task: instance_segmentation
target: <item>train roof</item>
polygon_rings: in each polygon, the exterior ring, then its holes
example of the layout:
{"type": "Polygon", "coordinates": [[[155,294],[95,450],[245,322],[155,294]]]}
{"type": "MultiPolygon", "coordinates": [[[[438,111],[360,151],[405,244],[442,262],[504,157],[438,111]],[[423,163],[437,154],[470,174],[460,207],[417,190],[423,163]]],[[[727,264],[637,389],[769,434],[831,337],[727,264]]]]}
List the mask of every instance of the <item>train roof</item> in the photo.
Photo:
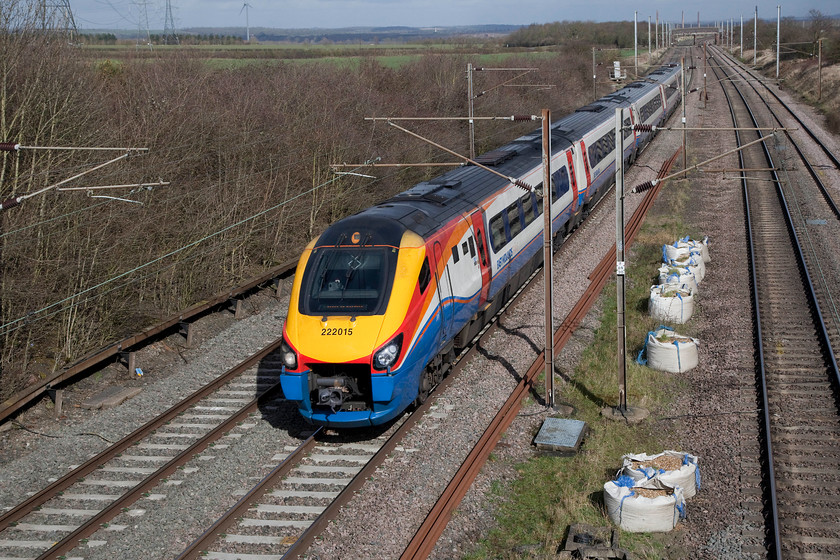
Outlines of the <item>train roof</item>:
{"type": "MultiPolygon", "coordinates": [[[[369,243],[398,246],[403,231],[410,230],[425,238],[455,217],[472,211],[491,195],[511,182],[474,165],[464,165],[431,180],[423,182],[375,206],[335,223],[326,230],[319,239],[318,245],[333,245],[349,230],[380,231],[369,243]]],[[[616,107],[626,107],[638,100],[659,84],[669,79],[680,68],[662,67],[651,73],[647,79],[631,83],[551,123],[551,139],[552,155],[565,151],[588,132],[608,121],[614,121],[616,107]]],[[[519,178],[540,165],[542,157],[542,130],[538,129],[477,157],[476,161],[493,169],[506,177],[519,178]]]]}

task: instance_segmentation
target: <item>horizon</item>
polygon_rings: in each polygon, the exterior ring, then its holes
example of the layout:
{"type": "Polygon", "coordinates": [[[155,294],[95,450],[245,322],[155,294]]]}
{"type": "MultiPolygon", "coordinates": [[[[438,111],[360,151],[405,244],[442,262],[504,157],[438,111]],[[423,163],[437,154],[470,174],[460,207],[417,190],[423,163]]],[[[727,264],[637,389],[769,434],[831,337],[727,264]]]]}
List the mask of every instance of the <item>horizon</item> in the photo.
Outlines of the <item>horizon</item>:
{"type": "MultiPolygon", "coordinates": [[[[654,24],[658,10],[660,23],[685,23],[688,28],[696,25],[699,13],[701,24],[732,19],[738,25],[742,16],[745,23],[752,20],[756,4],[760,20],[776,19],[776,3],[736,0],[710,0],[703,2],[686,2],[677,6],[657,0],[641,0],[634,7],[608,0],[571,0],[562,9],[546,0],[533,0],[524,5],[496,0],[412,0],[291,0],[170,0],[175,30],[218,28],[283,29],[336,29],[381,27],[442,28],[487,25],[523,26],[561,21],[602,22],[633,21],[635,10],[640,27],[650,19],[654,24]],[[618,18],[617,7],[626,12],[623,18],[618,18]]],[[[164,29],[166,19],[165,0],[67,0],[79,31],[113,30],[164,29]]],[[[827,16],[837,15],[836,0],[804,0],[790,6],[781,6],[782,17],[808,18],[811,10],[816,10],[827,16]]]]}

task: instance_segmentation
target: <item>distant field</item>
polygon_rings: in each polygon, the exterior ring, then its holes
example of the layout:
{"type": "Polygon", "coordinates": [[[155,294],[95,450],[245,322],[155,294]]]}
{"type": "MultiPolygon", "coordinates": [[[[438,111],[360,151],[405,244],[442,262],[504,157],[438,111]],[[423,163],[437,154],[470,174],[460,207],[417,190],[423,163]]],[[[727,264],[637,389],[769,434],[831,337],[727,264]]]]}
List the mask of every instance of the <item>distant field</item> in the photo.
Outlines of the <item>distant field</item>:
{"type": "Polygon", "coordinates": [[[492,44],[461,44],[447,43],[435,44],[427,43],[405,44],[320,44],[303,46],[298,43],[279,43],[275,44],[243,45],[155,46],[151,47],[131,45],[84,46],[83,51],[99,61],[104,59],[121,60],[132,58],[154,58],[180,55],[205,60],[209,67],[216,69],[228,69],[256,65],[274,65],[282,63],[305,63],[317,61],[348,68],[358,68],[362,59],[373,58],[387,68],[398,68],[419,59],[422,55],[432,53],[471,56],[475,64],[485,65],[499,63],[513,56],[524,56],[538,58],[555,56],[551,51],[515,48],[511,49],[492,44]]]}

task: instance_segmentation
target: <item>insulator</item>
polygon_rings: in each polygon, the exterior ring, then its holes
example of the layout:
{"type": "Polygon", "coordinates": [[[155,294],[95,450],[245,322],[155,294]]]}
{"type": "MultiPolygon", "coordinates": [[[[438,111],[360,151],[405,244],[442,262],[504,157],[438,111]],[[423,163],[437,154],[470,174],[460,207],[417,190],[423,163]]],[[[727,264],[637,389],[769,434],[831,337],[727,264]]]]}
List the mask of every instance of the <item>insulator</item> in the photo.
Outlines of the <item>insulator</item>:
{"type": "Polygon", "coordinates": [[[639,193],[644,192],[654,187],[657,183],[657,181],[648,181],[635,187],[631,191],[631,193],[639,193]]]}
{"type": "Polygon", "coordinates": [[[21,198],[12,198],[4,201],[0,204],[0,210],[4,210],[12,208],[20,205],[21,198]]]}
{"type": "Polygon", "coordinates": [[[531,115],[512,115],[510,120],[517,121],[531,121],[535,118],[531,115]]]}
{"type": "Polygon", "coordinates": [[[13,142],[0,142],[0,151],[5,151],[9,152],[19,150],[21,145],[13,142]]]}
{"type": "Polygon", "coordinates": [[[640,132],[651,132],[655,130],[657,128],[653,125],[638,124],[633,127],[635,131],[640,132]]]}
{"type": "Polygon", "coordinates": [[[519,179],[517,179],[511,178],[511,181],[514,185],[526,190],[530,192],[534,192],[534,188],[523,181],[519,179]]]}

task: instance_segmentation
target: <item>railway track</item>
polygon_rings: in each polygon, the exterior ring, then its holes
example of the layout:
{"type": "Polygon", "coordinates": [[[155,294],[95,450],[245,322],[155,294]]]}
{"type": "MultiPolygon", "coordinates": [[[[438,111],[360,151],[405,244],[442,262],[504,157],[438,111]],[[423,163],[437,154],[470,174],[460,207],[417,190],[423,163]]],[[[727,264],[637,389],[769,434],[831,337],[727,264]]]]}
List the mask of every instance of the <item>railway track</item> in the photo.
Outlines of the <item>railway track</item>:
{"type": "Polygon", "coordinates": [[[135,505],[140,500],[156,500],[166,497],[166,488],[199,469],[202,453],[212,446],[217,452],[229,446],[229,442],[255,425],[248,418],[258,410],[268,411],[279,404],[276,377],[280,362],[273,354],[281,344],[278,340],[222,375],[160,415],[0,516],[0,556],[7,558],[29,558],[34,553],[40,558],[61,558],[81,544],[87,547],[101,546],[107,542],[107,533],[118,533],[127,527],[110,522],[121,513],[137,516],[143,515],[144,509],[135,505]],[[92,535],[104,527],[106,537],[91,539],[92,535]]]}
{"type": "MultiPolygon", "coordinates": [[[[822,303],[808,261],[808,251],[801,249],[802,240],[788,194],[792,192],[790,176],[780,172],[780,154],[776,146],[766,144],[739,152],[741,169],[773,169],[760,175],[743,175],[741,180],[747,212],[759,365],[758,380],[758,406],[763,412],[760,437],[763,441],[763,450],[766,546],[771,558],[840,559],[840,541],[836,529],[840,514],[840,413],[838,409],[838,371],[828,326],[821,311],[822,303]]],[[[736,127],[775,126],[767,122],[761,122],[750,108],[750,99],[738,90],[746,89],[740,79],[736,77],[721,82],[731,108],[733,122],[736,127]]],[[[738,132],[739,146],[757,138],[755,132],[738,132]]],[[[801,178],[798,188],[817,189],[814,185],[803,185],[801,178]]],[[[715,59],[723,65],[727,59],[717,54],[715,59]]]]}
{"type": "MultiPolygon", "coordinates": [[[[271,356],[276,343],[201,392],[192,404],[181,404],[124,439],[101,456],[97,456],[18,507],[0,517],[0,556],[31,557],[34,549],[39,558],[58,558],[80,553],[85,557],[92,547],[105,547],[110,532],[120,533],[126,526],[110,521],[119,515],[143,515],[143,508],[134,505],[139,499],[154,500],[164,496],[167,485],[178,485],[180,475],[190,475],[204,458],[201,453],[214,444],[218,451],[228,444],[215,442],[224,437],[235,439],[239,431],[252,427],[246,417],[258,409],[266,411],[277,398],[276,389],[268,383],[272,376],[271,356]],[[87,519],[82,523],[43,523],[41,515],[87,519]],[[76,485],[107,489],[95,495],[75,490],[76,485]],[[99,502],[101,509],[77,507],[85,501],[99,502]],[[27,540],[13,537],[18,533],[38,536],[27,540]],[[71,500],[63,505],[52,501],[71,500]],[[248,395],[257,397],[245,402],[248,395]],[[132,466],[149,463],[154,466],[132,466]]],[[[432,398],[414,415],[405,418],[385,434],[363,441],[343,441],[338,437],[318,430],[301,445],[291,445],[292,437],[262,467],[273,471],[250,490],[239,492],[240,502],[207,531],[207,540],[197,540],[180,557],[248,558],[249,553],[263,558],[268,550],[275,555],[281,548],[289,557],[302,552],[324,524],[331,518],[399,443],[401,431],[409,429],[422,414],[437,405],[432,398]]],[[[557,346],[576,324],[566,322],[554,339],[557,346]]],[[[456,368],[475,352],[475,347],[462,355],[456,368]]],[[[482,341],[493,334],[492,325],[481,334],[482,341]]],[[[611,267],[602,267],[607,278],[611,267]]]]}
{"type": "Polygon", "coordinates": [[[747,86],[755,105],[759,106],[769,126],[789,127],[796,130],[784,131],[784,140],[775,158],[794,228],[801,241],[802,252],[808,267],[835,355],[835,360],[840,359],[840,301],[835,279],[840,270],[830,257],[836,249],[826,244],[826,239],[840,234],[840,211],[833,195],[840,186],[840,163],[825,142],[810,130],[788,105],[766,84],[723,52],[714,50],[729,66],[732,76],[739,76],[747,86]],[[767,92],[777,101],[772,104],[768,101],[767,92]],[[818,189],[820,196],[814,196],[814,188],[818,189]],[[827,154],[828,158],[820,158],[818,154],[827,154]]]}
{"type": "MultiPolygon", "coordinates": [[[[193,474],[203,460],[212,458],[201,453],[211,447],[220,451],[229,445],[218,440],[237,437],[254,425],[248,418],[258,410],[267,413],[274,404],[282,405],[276,378],[280,361],[273,354],[279,347],[280,339],[181,402],[28,499],[0,516],[0,558],[52,558],[61,558],[106,546],[111,533],[125,531],[127,524],[111,522],[117,516],[143,515],[144,507],[135,505],[138,500],[163,500],[166,486],[181,483],[180,476],[193,474]]],[[[376,437],[365,431],[353,442],[318,429],[297,446],[298,438],[289,438],[261,467],[272,471],[250,490],[238,492],[243,498],[182,553],[181,557],[244,558],[249,554],[279,556],[278,549],[292,555],[304,550],[316,535],[388,457],[405,434],[427,412],[437,406],[434,394],[424,405],[376,437]]],[[[475,343],[461,355],[438,390],[444,389],[456,376],[459,369],[475,352],[475,343]]],[[[496,328],[491,322],[480,335],[481,341],[492,335],[496,328]]],[[[525,286],[496,317],[502,316],[529,285],[525,286]]]]}

